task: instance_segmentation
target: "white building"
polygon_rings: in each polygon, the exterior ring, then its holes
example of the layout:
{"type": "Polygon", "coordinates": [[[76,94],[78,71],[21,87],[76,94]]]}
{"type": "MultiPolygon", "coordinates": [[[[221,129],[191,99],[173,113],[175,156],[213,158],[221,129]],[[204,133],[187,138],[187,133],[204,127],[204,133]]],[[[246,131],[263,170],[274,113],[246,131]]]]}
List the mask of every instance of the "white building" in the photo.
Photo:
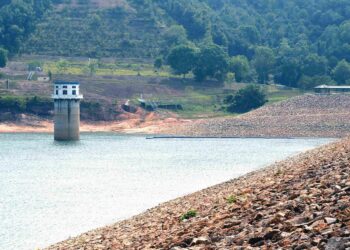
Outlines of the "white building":
{"type": "Polygon", "coordinates": [[[54,81],[54,92],[52,96],[54,100],[54,108],[55,112],[54,123],[54,132],[55,140],[62,141],[75,140],[79,140],[80,136],[80,102],[83,98],[79,91],[79,82],[54,81]]]}
{"type": "Polygon", "coordinates": [[[54,93],[52,97],[54,99],[83,99],[83,95],[80,95],[80,84],[77,82],[56,81],[55,81],[54,84],[54,93]]]}
{"type": "Polygon", "coordinates": [[[350,86],[344,86],[336,85],[338,86],[325,85],[321,85],[314,88],[314,91],[319,94],[327,94],[346,93],[350,93],[350,86]]]}

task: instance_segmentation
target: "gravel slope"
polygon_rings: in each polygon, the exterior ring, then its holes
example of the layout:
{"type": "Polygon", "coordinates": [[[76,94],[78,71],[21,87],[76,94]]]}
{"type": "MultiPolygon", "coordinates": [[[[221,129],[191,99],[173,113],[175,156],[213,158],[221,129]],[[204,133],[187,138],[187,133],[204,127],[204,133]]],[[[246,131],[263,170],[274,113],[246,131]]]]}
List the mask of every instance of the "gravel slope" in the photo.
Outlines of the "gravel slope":
{"type": "Polygon", "coordinates": [[[350,131],[350,95],[329,95],[325,96],[315,95],[305,95],[292,98],[282,102],[265,106],[259,109],[237,117],[205,120],[198,121],[192,124],[176,128],[176,131],[169,131],[170,134],[178,134],[193,136],[232,136],[275,137],[342,137],[348,135],[350,131]]]}
{"type": "Polygon", "coordinates": [[[350,247],[350,139],[345,139],[339,142],[333,143],[288,159],[267,168],[242,177],[163,204],[131,219],[89,232],[78,237],[69,239],[47,249],[169,249],[177,250],[184,249],[315,249],[345,249],[350,247]],[[191,209],[197,210],[197,216],[181,222],[179,217],[191,209]],[[226,199],[231,196],[231,203],[226,199]]]}

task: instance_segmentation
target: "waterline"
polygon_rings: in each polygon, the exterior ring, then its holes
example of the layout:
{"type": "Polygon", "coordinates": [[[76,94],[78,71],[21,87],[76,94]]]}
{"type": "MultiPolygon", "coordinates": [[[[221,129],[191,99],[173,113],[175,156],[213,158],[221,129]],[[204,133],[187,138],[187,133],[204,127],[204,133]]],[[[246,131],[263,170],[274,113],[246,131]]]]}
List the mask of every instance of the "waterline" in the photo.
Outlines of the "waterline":
{"type": "Polygon", "coordinates": [[[0,219],[2,223],[0,230],[0,249],[32,249],[45,246],[94,228],[106,225],[139,213],[160,203],[239,176],[300,152],[328,143],[331,139],[179,139],[146,140],[144,136],[120,136],[113,134],[88,134],[82,134],[82,140],[78,142],[54,142],[50,134],[0,134],[0,219]]]}

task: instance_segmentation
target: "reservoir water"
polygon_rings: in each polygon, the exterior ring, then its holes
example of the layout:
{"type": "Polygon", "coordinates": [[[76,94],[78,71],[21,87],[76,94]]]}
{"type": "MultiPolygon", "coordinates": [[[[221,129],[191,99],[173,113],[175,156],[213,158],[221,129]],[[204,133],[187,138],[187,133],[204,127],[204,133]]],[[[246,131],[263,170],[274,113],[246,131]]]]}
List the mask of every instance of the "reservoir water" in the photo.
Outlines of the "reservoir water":
{"type": "Polygon", "coordinates": [[[82,134],[81,142],[63,143],[54,142],[50,134],[0,134],[0,249],[4,250],[11,249],[22,250],[41,248],[92,229],[113,223],[144,211],[163,202],[239,176],[300,152],[328,143],[332,139],[169,139],[147,140],[142,136],[123,136],[112,134],[82,134]]]}

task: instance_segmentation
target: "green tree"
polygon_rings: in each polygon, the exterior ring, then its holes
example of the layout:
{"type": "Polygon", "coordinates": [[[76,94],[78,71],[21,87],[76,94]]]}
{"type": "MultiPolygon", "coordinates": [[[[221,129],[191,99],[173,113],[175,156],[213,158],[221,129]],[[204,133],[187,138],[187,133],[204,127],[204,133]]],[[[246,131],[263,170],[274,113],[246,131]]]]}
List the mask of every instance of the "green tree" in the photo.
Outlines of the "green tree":
{"type": "Polygon", "coordinates": [[[341,40],[345,43],[350,43],[350,21],[348,21],[340,25],[339,32],[340,32],[340,36],[341,40]]]}
{"type": "Polygon", "coordinates": [[[247,79],[249,75],[250,71],[250,67],[248,59],[245,56],[241,55],[239,56],[238,56],[231,58],[229,65],[230,71],[235,73],[235,79],[237,82],[241,82],[247,79]]]}
{"type": "Polygon", "coordinates": [[[257,72],[258,76],[258,82],[262,84],[263,84],[267,83],[269,79],[269,75],[272,71],[274,66],[275,66],[275,56],[273,50],[267,47],[261,46],[260,46],[255,49],[255,53],[253,61],[253,64],[257,72]]]}
{"type": "Polygon", "coordinates": [[[8,51],[6,49],[0,48],[0,67],[2,68],[6,67],[6,66],[8,59],[8,51]]]}
{"type": "Polygon", "coordinates": [[[189,46],[183,45],[175,47],[171,50],[168,56],[168,63],[171,67],[174,70],[175,74],[184,75],[184,76],[190,72],[193,68],[195,64],[196,60],[196,50],[193,48],[189,46]]]}
{"type": "Polygon", "coordinates": [[[219,81],[225,80],[227,74],[229,69],[229,63],[228,56],[224,50],[220,47],[216,45],[208,45],[201,49],[197,59],[195,67],[193,72],[197,81],[202,81],[209,77],[217,79],[219,81]]]}
{"type": "Polygon", "coordinates": [[[258,30],[255,26],[249,25],[243,25],[239,27],[238,30],[241,38],[251,44],[255,44],[259,43],[260,39],[260,35],[258,30]]]}
{"type": "Polygon", "coordinates": [[[312,76],[314,77],[303,75],[300,79],[298,83],[298,87],[302,89],[308,90],[312,89],[317,86],[322,85],[333,85],[337,83],[331,78],[332,77],[326,75],[320,76],[312,76]]]}
{"type": "Polygon", "coordinates": [[[333,73],[333,77],[338,84],[345,84],[350,83],[350,63],[349,63],[345,60],[343,60],[339,62],[332,72],[333,73]]]}
{"type": "Polygon", "coordinates": [[[160,57],[159,57],[155,59],[154,64],[154,68],[158,70],[162,68],[163,64],[163,59],[160,57]]]}
{"type": "Polygon", "coordinates": [[[302,73],[305,75],[309,76],[324,75],[327,73],[328,63],[327,59],[326,58],[322,56],[318,56],[317,54],[309,54],[305,59],[303,63],[302,69],[302,73]]]}
{"type": "Polygon", "coordinates": [[[300,58],[299,51],[290,47],[287,39],[283,39],[277,51],[276,70],[274,77],[276,82],[291,87],[296,87],[299,80],[302,74],[301,71],[300,58]]]}
{"type": "Polygon", "coordinates": [[[53,75],[50,69],[48,72],[48,76],[51,82],[52,78],[53,80],[53,75]]]}
{"type": "MultiPolygon", "coordinates": [[[[91,29],[95,30],[93,29],[98,29],[101,25],[102,21],[100,16],[98,14],[94,14],[90,16],[89,19],[89,24],[91,28],[91,29]]],[[[85,1],[84,2],[85,4],[85,1]]]]}
{"type": "Polygon", "coordinates": [[[239,90],[235,95],[226,97],[226,103],[229,104],[227,108],[228,113],[229,112],[236,113],[242,113],[250,111],[259,107],[263,105],[267,102],[266,96],[264,92],[260,87],[253,85],[249,85],[244,88],[239,90]]]}
{"type": "Polygon", "coordinates": [[[186,31],[182,25],[172,25],[166,30],[164,34],[164,38],[166,42],[166,46],[169,47],[175,46],[179,45],[184,44],[187,42],[187,36],[186,31]]]}

